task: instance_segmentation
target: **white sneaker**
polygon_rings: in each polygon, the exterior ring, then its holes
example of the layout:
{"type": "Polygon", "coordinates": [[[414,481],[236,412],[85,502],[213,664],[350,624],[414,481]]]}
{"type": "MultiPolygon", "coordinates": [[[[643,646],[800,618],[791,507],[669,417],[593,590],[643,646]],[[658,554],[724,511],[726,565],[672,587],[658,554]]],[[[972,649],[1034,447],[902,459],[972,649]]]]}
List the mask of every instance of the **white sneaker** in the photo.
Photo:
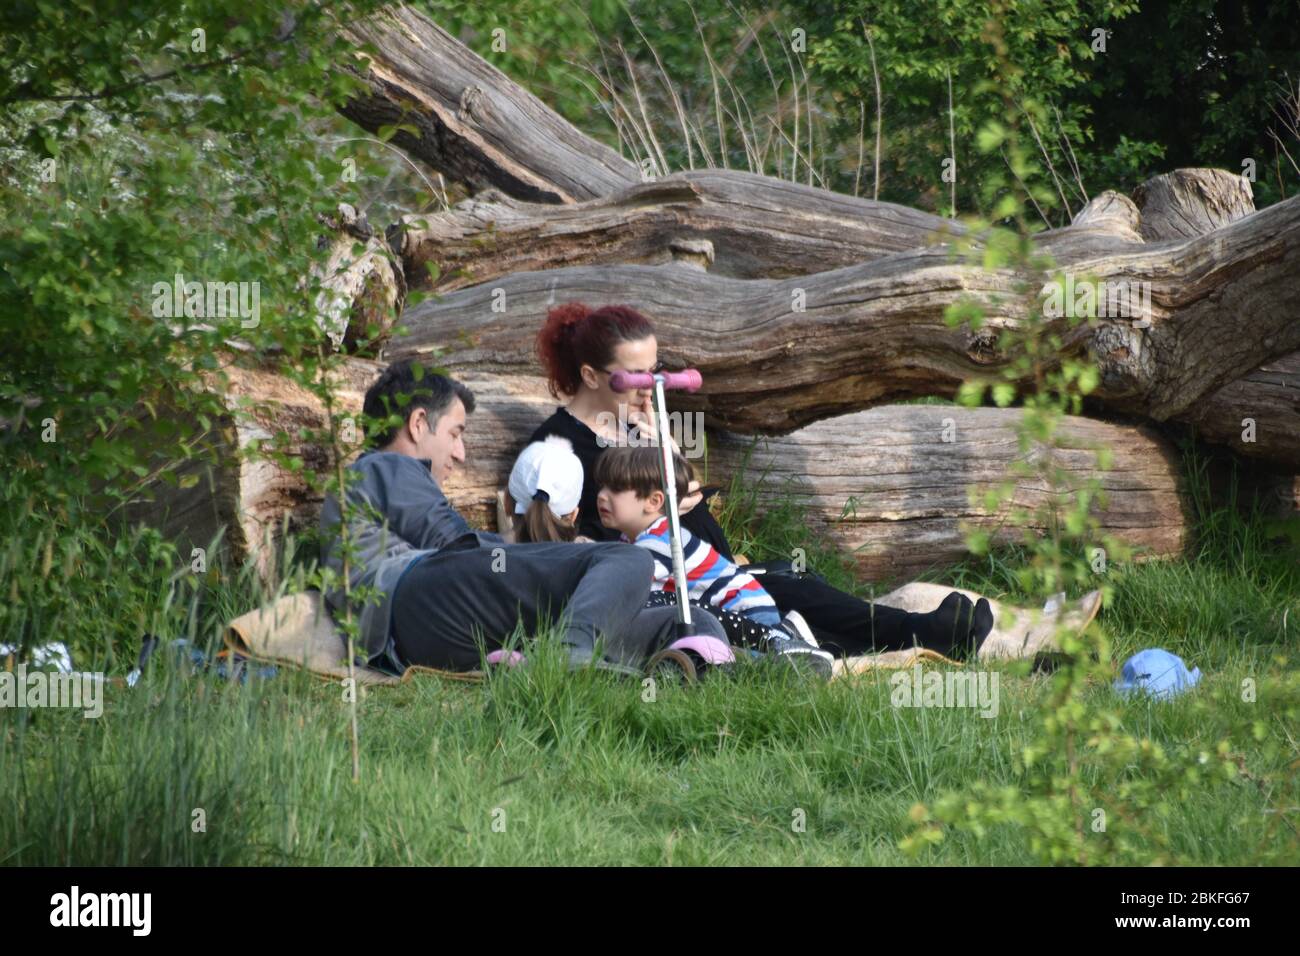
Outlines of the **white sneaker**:
{"type": "Polygon", "coordinates": [[[788,623],[797,635],[805,642],[815,648],[820,648],[819,644],[810,628],[801,614],[794,609],[785,614],[782,620],[788,623]]]}

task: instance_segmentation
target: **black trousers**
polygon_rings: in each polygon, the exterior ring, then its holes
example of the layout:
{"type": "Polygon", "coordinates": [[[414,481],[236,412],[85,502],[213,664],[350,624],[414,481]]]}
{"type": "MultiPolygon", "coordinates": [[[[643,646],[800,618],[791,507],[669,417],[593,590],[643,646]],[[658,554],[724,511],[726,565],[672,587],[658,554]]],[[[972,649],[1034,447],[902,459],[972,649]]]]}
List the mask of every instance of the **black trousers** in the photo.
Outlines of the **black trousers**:
{"type": "MultiPolygon", "coordinates": [[[[437,552],[407,569],[393,596],[393,632],[397,653],[405,664],[464,671],[479,667],[482,652],[501,648],[522,625],[522,636],[530,640],[543,620],[563,623],[558,639],[569,647],[574,663],[600,639],[603,643],[605,661],[635,669],[674,639],[676,615],[671,607],[645,608],[652,577],[653,559],[648,551],[625,543],[532,543],[437,552]]],[[[693,618],[693,631],[727,639],[719,622],[703,610],[693,618]]]]}
{"type": "MultiPolygon", "coordinates": [[[[962,654],[965,636],[927,626],[926,616],[868,602],[833,587],[815,574],[781,572],[758,575],[757,580],[773,598],[782,614],[794,610],[803,616],[820,645],[837,656],[853,656],[881,651],[908,649],[920,645],[949,656],[962,654]]],[[[684,517],[683,524],[695,535],[709,541],[725,558],[732,559],[731,552],[722,530],[708,510],[704,501],[684,517]]]]}
{"type": "Polygon", "coordinates": [[[770,594],[781,612],[798,611],[805,619],[821,646],[839,657],[924,646],[947,656],[962,654],[966,635],[945,631],[938,632],[924,620],[928,615],[909,612],[866,601],[836,589],[814,574],[779,572],[757,575],[756,579],[770,594]]]}

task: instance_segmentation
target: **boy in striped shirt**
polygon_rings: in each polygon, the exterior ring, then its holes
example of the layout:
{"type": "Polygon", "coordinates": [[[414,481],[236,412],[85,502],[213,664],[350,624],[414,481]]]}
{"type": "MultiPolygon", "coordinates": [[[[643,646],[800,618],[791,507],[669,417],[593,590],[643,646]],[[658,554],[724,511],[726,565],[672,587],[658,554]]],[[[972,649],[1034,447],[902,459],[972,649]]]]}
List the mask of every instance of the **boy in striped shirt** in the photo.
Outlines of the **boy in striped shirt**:
{"type": "MultiPolygon", "coordinates": [[[[793,621],[783,619],[773,599],[756,579],[679,524],[689,599],[710,609],[726,628],[733,643],[757,647],[812,666],[818,674],[829,679],[833,664],[833,655],[816,647],[793,621]]],[[[667,497],[662,488],[658,447],[609,447],[598,460],[595,471],[598,516],[604,526],[622,531],[623,539],[650,551],[655,559],[653,590],[675,596],[669,523],[664,511],[667,497]]],[[[678,501],[686,496],[691,474],[690,466],[679,454],[673,453],[678,501]]]]}

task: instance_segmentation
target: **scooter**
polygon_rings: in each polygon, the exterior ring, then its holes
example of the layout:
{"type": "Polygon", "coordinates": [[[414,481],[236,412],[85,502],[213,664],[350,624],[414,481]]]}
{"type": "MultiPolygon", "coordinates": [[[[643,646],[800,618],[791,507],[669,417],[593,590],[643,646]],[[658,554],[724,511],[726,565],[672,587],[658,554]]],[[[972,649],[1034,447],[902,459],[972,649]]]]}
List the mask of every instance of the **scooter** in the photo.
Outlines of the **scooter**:
{"type": "Polygon", "coordinates": [[[651,657],[647,665],[647,675],[692,683],[710,667],[730,665],[735,662],[734,652],[728,643],[710,635],[693,633],[676,492],[676,481],[665,396],[665,389],[678,389],[693,392],[701,388],[702,378],[698,370],[690,369],[679,372],[644,373],[614,372],[609,384],[616,393],[653,387],[656,412],[656,427],[660,459],[660,474],[665,494],[678,616],[675,628],[675,638],[668,646],[651,657]]]}

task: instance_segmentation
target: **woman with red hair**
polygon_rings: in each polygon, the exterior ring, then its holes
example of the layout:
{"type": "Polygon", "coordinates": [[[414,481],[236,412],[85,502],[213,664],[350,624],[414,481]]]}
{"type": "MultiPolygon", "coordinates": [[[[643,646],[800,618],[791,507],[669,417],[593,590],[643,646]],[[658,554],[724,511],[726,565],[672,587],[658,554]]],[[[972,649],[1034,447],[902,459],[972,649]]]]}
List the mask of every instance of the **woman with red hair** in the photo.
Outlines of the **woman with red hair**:
{"type": "MultiPolygon", "coordinates": [[[[618,540],[618,533],[602,526],[596,509],[595,463],[605,448],[637,439],[640,425],[649,426],[653,413],[653,393],[649,388],[620,393],[611,389],[610,378],[617,371],[637,373],[661,371],[653,326],[644,315],[627,305],[609,305],[594,310],[580,303],[568,303],[552,308],[537,340],[537,349],[552,395],[569,399],[531,435],[530,444],[557,434],[569,440],[583,465],[587,477],[579,504],[578,532],[593,541],[618,540]]],[[[691,493],[681,504],[682,523],[696,536],[702,538],[730,560],[732,556],[723,532],[706,507],[695,507],[703,501],[696,482],[691,482],[691,493]]]]}
{"type": "MultiPolygon", "coordinates": [[[[568,400],[530,436],[529,445],[558,435],[568,440],[584,469],[584,481],[578,507],[577,532],[592,541],[618,540],[618,532],[602,525],[597,508],[596,463],[607,447],[641,441],[633,432],[653,421],[652,391],[614,392],[610,379],[615,372],[643,373],[662,370],[652,322],[628,305],[608,305],[593,309],[580,303],[567,303],[551,309],[537,340],[537,352],[553,395],[568,400]]],[[[933,612],[918,614],[870,603],[835,589],[818,576],[791,571],[788,561],[751,566],[746,569],[762,575],[761,582],[784,616],[808,642],[842,657],[919,645],[948,654],[973,653],[992,629],[993,615],[986,599],[975,603],[955,590],[933,612]]],[[[703,502],[695,482],[681,506],[682,526],[732,561],[733,555],[723,532],[703,502]]]]}

